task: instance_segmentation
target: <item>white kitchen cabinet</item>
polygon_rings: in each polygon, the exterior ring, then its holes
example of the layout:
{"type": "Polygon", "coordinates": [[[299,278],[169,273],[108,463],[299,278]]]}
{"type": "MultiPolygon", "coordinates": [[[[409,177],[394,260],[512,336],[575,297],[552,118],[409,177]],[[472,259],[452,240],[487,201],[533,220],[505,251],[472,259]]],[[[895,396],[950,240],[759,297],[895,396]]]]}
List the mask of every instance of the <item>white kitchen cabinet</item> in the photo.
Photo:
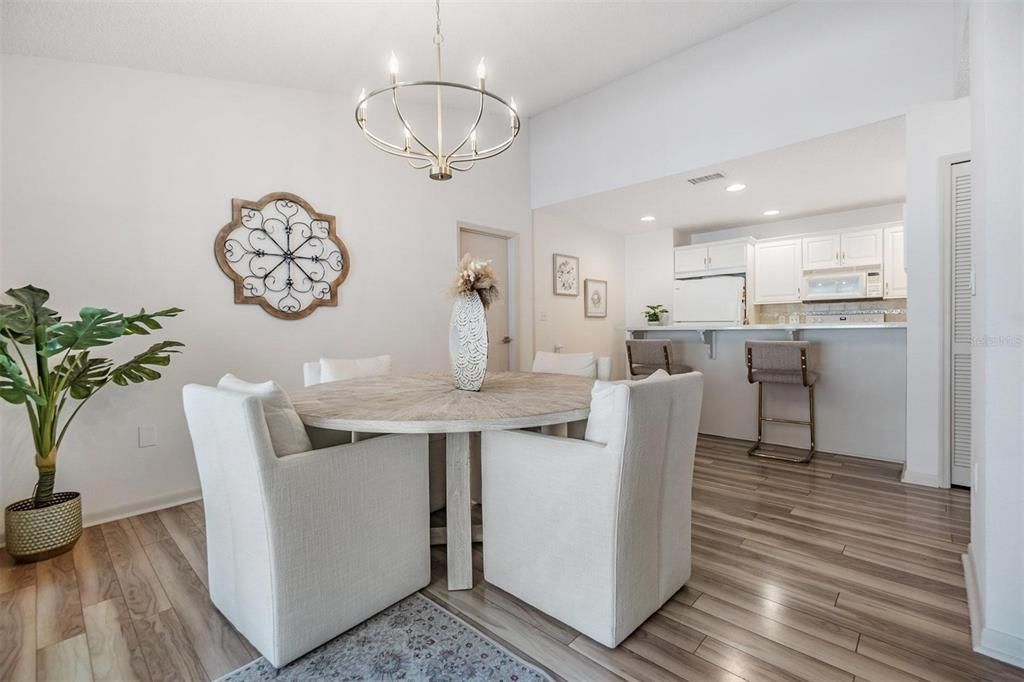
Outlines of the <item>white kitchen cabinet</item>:
{"type": "Polygon", "coordinates": [[[674,268],[676,276],[699,276],[705,274],[707,269],[707,260],[708,250],[706,246],[678,247],[675,249],[674,268]]]}
{"type": "Polygon", "coordinates": [[[883,260],[883,230],[879,228],[841,233],[841,261],[842,267],[853,267],[876,266],[881,265],[883,260]]]}
{"type": "Polygon", "coordinates": [[[674,271],[676,279],[726,274],[741,274],[746,272],[752,256],[752,239],[740,239],[696,245],[676,247],[674,255],[674,271]]]}
{"type": "Polygon", "coordinates": [[[884,289],[884,298],[907,298],[907,277],[905,268],[904,229],[901,225],[885,228],[884,233],[884,260],[883,267],[884,289]]]}
{"type": "Polygon", "coordinates": [[[748,244],[744,241],[738,242],[725,242],[708,245],[708,269],[710,273],[719,273],[724,271],[733,272],[741,272],[746,270],[748,254],[748,244]]]}
{"type": "Polygon", "coordinates": [[[802,262],[804,271],[809,271],[841,267],[841,237],[839,233],[829,233],[810,236],[802,238],[802,262]]]}
{"type": "Polygon", "coordinates": [[[802,240],[798,238],[758,241],[755,245],[754,270],[754,303],[759,304],[766,304],[800,302],[801,298],[802,268],[802,240]]]}

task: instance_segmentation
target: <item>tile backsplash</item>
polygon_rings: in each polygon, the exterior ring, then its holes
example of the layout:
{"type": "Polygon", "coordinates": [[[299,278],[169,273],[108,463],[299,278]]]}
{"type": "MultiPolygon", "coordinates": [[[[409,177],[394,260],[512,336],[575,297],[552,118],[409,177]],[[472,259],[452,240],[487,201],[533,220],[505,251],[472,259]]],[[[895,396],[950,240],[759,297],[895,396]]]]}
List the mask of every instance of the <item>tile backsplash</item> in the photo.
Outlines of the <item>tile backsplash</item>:
{"type": "Polygon", "coordinates": [[[793,313],[805,315],[810,314],[877,314],[884,313],[886,322],[901,322],[906,321],[907,299],[887,299],[885,300],[838,302],[797,303],[758,305],[754,306],[754,319],[749,321],[753,324],[774,324],[779,322],[779,314],[787,317],[793,313]]]}

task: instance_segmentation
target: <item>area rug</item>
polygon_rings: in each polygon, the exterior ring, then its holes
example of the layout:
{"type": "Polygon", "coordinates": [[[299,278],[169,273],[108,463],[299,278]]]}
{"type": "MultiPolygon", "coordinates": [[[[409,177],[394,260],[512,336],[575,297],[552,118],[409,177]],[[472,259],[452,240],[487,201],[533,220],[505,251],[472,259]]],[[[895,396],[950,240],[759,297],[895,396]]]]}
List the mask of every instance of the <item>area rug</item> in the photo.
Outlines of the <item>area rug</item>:
{"type": "Polygon", "coordinates": [[[264,657],[221,678],[216,682],[259,682],[272,680],[280,682],[326,679],[348,681],[378,680],[383,681],[401,680],[462,681],[504,680],[528,682],[551,682],[549,677],[427,598],[416,593],[277,671],[264,657]]]}

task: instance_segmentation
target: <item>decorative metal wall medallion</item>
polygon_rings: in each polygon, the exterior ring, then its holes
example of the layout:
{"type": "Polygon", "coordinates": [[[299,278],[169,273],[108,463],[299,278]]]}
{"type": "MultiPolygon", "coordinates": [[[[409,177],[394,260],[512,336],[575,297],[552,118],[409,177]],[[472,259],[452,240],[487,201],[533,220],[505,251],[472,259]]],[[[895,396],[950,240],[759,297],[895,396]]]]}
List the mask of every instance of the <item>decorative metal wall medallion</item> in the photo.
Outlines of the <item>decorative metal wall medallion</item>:
{"type": "Polygon", "coordinates": [[[282,319],[299,319],[311,314],[318,306],[337,306],[337,288],[346,278],[351,268],[347,246],[337,237],[335,217],[315,211],[311,205],[296,195],[282,192],[268,194],[255,201],[232,199],[232,220],[219,231],[215,244],[215,255],[222,270],[234,283],[235,304],[248,303],[258,304],[268,313],[282,319]]]}

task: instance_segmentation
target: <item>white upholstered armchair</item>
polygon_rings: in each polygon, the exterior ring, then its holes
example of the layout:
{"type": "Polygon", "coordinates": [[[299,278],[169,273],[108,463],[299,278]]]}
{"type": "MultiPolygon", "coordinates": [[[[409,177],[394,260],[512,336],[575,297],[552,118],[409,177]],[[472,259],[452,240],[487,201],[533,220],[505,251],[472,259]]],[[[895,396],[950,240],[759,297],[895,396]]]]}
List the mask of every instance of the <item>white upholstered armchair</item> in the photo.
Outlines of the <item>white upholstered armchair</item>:
{"type": "Polygon", "coordinates": [[[329,640],[429,583],[430,577],[426,435],[395,435],[280,457],[274,453],[259,397],[191,384],[184,388],[184,404],[201,480],[206,518],[210,597],[218,610],[277,668],[329,640]]]}
{"type": "Polygon", "coordinates": [[[483,433],[484,572],[486,580],[607,646],[616,646],[688,581],[691,568],[690,541],[692,474],[702,395],[703,375],[696,372],[658,380],[603,385],[610,393],[605,415],[591,414],[592,420],[602,418],[608,444],[561,438],[521,431],[483,433]]]}

